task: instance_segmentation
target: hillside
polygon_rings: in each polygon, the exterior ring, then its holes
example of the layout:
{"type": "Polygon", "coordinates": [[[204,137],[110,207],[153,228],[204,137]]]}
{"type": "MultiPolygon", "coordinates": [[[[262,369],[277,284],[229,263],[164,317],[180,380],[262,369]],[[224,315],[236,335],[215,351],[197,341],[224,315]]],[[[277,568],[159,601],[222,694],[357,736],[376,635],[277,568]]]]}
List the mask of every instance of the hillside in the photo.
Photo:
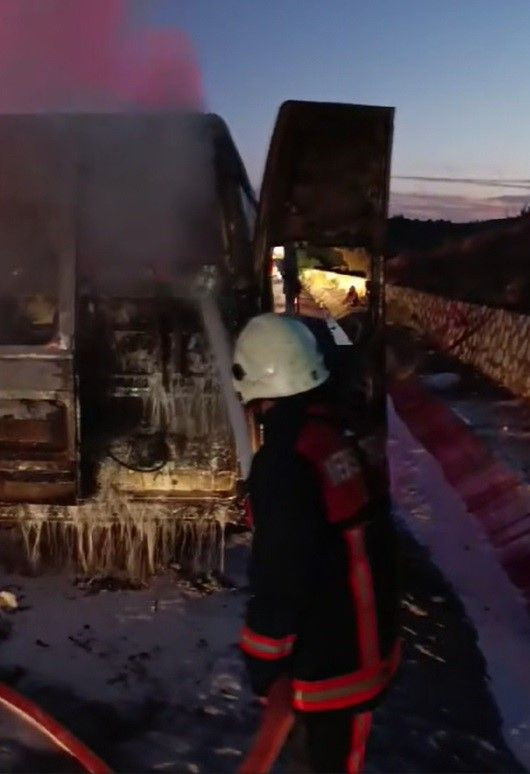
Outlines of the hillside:
{"type": "Polygon", "coordinates": [[[389,218],[387,236],[388,252],[389,256],[394,256],[407,251],[421,250],[422,251],[434,249],[450,243],[459,242],[468,237],[505,229],[509,226],[515,224],[520,220],[520,216],[511,218],[468,222],[466,223],[443,220],[426,220],[410,219],[400,215],[389,218]]]}
{"type": "Polygon", "coordinates": [[[526,313],[530,313],[530,214],[526,213],[516,218],[459,224],[442,221],[419,221],[396,217],[389,220],[387,278],[391,282],[475,303],[505,308],[526,313]]]}

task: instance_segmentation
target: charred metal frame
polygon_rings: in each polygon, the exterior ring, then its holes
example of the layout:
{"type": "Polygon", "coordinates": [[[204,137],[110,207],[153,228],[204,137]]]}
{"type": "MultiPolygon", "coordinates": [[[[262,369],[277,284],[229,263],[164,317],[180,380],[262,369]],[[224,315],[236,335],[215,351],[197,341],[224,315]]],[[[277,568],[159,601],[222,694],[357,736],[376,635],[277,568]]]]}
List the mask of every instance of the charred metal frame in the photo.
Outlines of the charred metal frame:
{"type": "Polygon", "coordinates": [[[44,345],[22,345],[0,346],[0,399],[16,402],[31,401],[49,401],[57,404],[64,410],[66,435],[64,448],[59,451],[3,456],[0,460],[0,502],[24,501],[29,502],[74,502],[76,498],[78,469],[77,458],[78,417],[74,366],[75,316],[75,235],[71,233],[71,238],[63,246],[59,259],[59,283],[57,301],[57,329],[52,340],[44,345]]]}

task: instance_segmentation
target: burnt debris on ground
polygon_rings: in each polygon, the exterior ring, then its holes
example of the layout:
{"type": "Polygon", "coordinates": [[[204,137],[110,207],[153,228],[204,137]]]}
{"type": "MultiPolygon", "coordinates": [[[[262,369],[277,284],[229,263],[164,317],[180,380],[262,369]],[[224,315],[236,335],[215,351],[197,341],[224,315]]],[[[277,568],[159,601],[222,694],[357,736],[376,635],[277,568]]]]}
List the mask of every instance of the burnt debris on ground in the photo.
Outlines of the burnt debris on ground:
{"type": "MultiPolygon", "coordinates": [[[[193,620],[175,613],[173,628],[191,641],[185,653],[174,652],[174,659],[193,657],[186,685],[179,685],[175,677],[165,677],[176,682],[166,686],[166,696],[160,694],[161,667],[164,647],[133,647],[131,634],[122,640],[122,660],[102,647],[106,632],[97,630],[94,622],[72,630],[69,646],[96,671],[108,661],[117,665],[109,673],[117,682],[108,689],[122,692],[120,700],[95,700],[80,696],[65,686],[44,684],[31,662],[2,668],[0,678],[32,698],[100,754],[117,771],[152,771],[160,769],[183,772],[231,772],[237,767],[258,723],[259,710],[248,689],[236,639],[245,595],[221,589],[218,593],[196,594],[187,600],[194,610],[193,620]],[[211,633],[200,632],[196,621],[211,616],[214,609],[231,633],[220,648],[211,633]],[[137,693],[137,685],[147,686],[144,694],[137,693]]],[[[399,678],[375,716],[375,725],[368,752],[367,772],[420,772],[525,771],[507,748],[501,733],[501,719],[489,689],[485,663],[477,644],[477,636],[454,592],[429,560],[428,554],[404,531],[399,530],[402,564],[402,633],[405,643],[404,660],[399,678]]],[[[88,605],[112,604],[123,607],[122,595],[142,595],[144,591],[118,591],[84,598],[88,605]]],[[[240,544],[235,552],[229,550],[228,572],[234,577],[243,575],[247,550],[240,544]]],[[[303,770],[302,762],[292,762],[293,749],[286,749],[277,771],[303,770]]],[[[30,611],[17,614],[15,624],[21,627],[30,611]]],[[[54,659],[54,641],[42,653],[54,659]]],[[[150,626],[148,621],[140,621],[138,626],[150,626]]]]}

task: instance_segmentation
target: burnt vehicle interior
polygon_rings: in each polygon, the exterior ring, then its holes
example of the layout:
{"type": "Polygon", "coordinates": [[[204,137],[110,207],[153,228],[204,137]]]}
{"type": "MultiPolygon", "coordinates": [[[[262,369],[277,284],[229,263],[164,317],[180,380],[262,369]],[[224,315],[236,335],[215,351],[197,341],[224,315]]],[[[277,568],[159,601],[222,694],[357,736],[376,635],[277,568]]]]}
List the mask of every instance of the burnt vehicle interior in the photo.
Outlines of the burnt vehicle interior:
{"type": "Polygon", "coordinates": [[[135,497],[194,498],[231,497],[234,493],[237,465],[223,402],[202,328],[198,286],[212,275],[223,320],[230,331],[252,312],[251,240],[254,199],[245,171],[224,123],[215,116],[180,117],[166,114],[143,116],[4,117],[0,123],[2,154],[18,160],[29,149],[32,155],[28,163],[10,163],[3,171],[0,195],[5,221],[0,229],[4,287],[0,302],[0,500],[5,502],[72,503],[93,496],[111,474],[116,488],[135,497]]]}
{"type": "MultiPolygon", "coordinates": [[[[0,118],[0,193],[0,251],[2,255],[2,288],[0,292],[0,503],[74,504],[113,491],[142,501],[228,501],[235,497],[239,470],[233,431],[204,327],[200,299],[205,287],[211,288],[229,338],[256,311],[273,309],[271,266],[274,247],[281,246],[296,257],[296,272],[320,268],[354,288],[339,319],[352,343],[338,349],[351,377],[348,383],[369,426],[370,436],[384,442],[384,374],[380,336],[383,323],[382,243],[386,217],[393,110],[388,108],[292,102],[282,105],[273,135],[258,207],[240,158],[224,122],[216,116],[138,115],[11,116],[0,118]]],[[[324,322],[312,319],[313,330],[323,332],[324,322]]]]}
{"type": "MultiPolygon", "coordinates": [[[[137,207],[120,210],[121,221],[108,226],[104,234],[93,227],[103,221],[98,212],[100,201],[86,203],[79,229],[83,251],[78,260],[90,267],[90,256],[105,253],[105,245],[123,244],[118,228],[128,234],[134,229],[134,247],[127,238],[124,256],[113,254],[112,270],[116,274],[105,282],[105,266],[87,273],[88,279],[79,300],[77,370],[80,378],[81,436],[84,442],[83,471],[84,496],[89,496],[105,484],[100,475],[106,470],[119,491],[135,498],[200,500],[233,497],[236,489],[237,460],[215,367],[206,341],[197,297],[200,278],[209,272],[215,276],[216,294],[226,327],[233,332],[250,299],[250,225],[244,208],[245,198],[254,201],[241,161],[223,122],[211,116],[202,125],[186,126],[185,149],[180,153],[169,145],[176,173],[180,170],[191,177],[179,186],[170,177],[166,185],[171,194],[164,219],[159,214],[155,238],[149,216],[133,223],[128,218],[139,216],[137,207]],[[157,248],[153,262],[144,259],[153,255],[153,241],[157,248]],[[119,266],[128,266],[126,280],[119,266]],[[189,152],[196,154],[190,170],[189,152]]],[[[155,169],[151,157],[148,169],[139,170],[142,176],[153,175],[159,189],[161,164],[168,165],[165,157],[155,169]]],[[[98,159],[89,164],[87,188],[98,188],[98,159]]],[[[123,135],[118,125],[110,127],[117,146],[123,146],[123,135]]],[[[106,129],[103,164],[112,149],[106,129]]],[[[134,137],[132,143],[145,141],[134,137]]]]}

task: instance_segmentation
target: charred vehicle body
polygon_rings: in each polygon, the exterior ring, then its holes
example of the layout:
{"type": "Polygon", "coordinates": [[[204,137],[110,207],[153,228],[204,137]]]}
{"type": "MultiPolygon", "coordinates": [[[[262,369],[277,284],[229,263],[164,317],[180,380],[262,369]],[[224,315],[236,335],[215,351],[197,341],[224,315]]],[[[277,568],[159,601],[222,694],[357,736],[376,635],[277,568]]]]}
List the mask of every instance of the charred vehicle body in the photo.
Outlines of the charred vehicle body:
{"type": "Polygon", "coordinates": [[[331,250],[347,275],[365,277],[364,306],[342,322],[353,343],[338,348],[340,366],[353,376],[347,383],[367,420],[366,438],[384,455],[385,424],[382,350],[383,300],[382,243],[386,218],[393,111],[387,108],[292,102],[282,105],[272,140],[259,205],[255,201],[244,167],[224,122],[216,116],[184,116],[173,114],[0,116],[0,242],[2,285],[0,289],[0,509],[3,522],[15,525],[32,560],[73,561],[87,570],[121,567],[136,572],[151,571],[174,555],[175,542],[202,544],[193,550],[202,564],[212,561],[209,545],[218,540],[226,520],[237,520],[236,485],[246,468],[243,432],[226,385],[227,343],[251,314],[273,308],[270,274],[274,248],[282,247],[291,257],[316,250],[331,250]],[[190,534],[201,523],[200,536],[190,534]]]}

